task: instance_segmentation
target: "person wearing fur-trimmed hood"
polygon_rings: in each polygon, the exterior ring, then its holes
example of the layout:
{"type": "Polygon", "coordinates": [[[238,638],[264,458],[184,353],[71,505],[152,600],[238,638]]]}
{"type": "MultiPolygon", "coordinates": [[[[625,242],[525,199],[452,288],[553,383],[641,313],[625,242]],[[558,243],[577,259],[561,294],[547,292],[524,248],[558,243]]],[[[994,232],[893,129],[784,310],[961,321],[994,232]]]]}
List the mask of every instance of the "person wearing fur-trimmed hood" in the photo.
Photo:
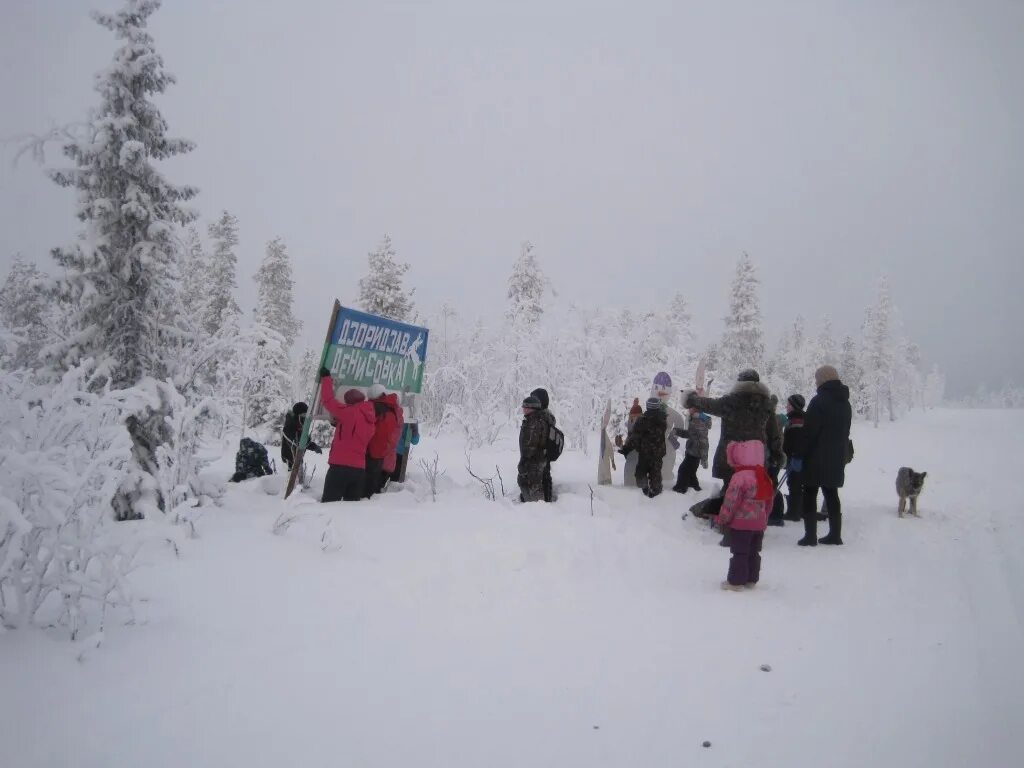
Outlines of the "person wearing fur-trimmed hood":
{"type": "Polygon", "coordinates": [[[755,370],[747,369],[739,374],[737,381],[730,392],[719,398],[701,396],[691,389],[683,393],[684,406],[721,418],[721,434],[712,465],[712,476],[723,481],[726,485],[734,472],[727,459],[727,448],[730,443],[752,440],[758,440],[765,444],[768,464],[782,467],[784,460],[781,435],[775,413],[777,401],[755,370]]]}

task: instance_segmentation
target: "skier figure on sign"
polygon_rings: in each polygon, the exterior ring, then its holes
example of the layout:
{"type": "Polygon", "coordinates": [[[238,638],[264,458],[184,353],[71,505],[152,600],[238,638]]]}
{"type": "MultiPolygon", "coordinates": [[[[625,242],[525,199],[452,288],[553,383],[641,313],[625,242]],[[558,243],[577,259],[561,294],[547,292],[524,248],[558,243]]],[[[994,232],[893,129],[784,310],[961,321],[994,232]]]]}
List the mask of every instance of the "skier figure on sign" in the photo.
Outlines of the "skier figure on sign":
{"type": "Polygon", "coordinates": [[[676,452],[680,445],[676,430],[683,430],[686,426],[686,421],[682,414],[668,405],[673,395],[672,380],[669,374],[665,372],[659,372],[654,378],[652,387],[651,396],[659,399],[663,403],[666,418],[665,439],[666,450],[664,459],[662,463],[662,485],[672,487],[676,478],[675,469],[676,452]]]}

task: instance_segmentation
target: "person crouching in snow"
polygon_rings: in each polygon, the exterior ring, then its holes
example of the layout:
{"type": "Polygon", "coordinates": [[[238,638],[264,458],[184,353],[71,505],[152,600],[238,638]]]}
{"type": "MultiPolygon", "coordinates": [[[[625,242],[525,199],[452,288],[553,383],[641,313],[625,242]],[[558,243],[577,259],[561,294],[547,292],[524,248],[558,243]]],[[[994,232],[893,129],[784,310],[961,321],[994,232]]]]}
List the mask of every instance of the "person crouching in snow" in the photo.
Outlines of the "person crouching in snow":
{"type": "Polygon", "coordinates": [[[708,465],[709,443],[708,436],[711,420],[706,414],[701,413],[699,409],[691,408],[690,413],[689,426],[685,429],[676,429],[676,435],[686,438],[685,457],[679,468],[676,483],[672,490],[684,494],[691,488],[698,491],[702,490],[697,477],[698,464],[707,470],[708,465]]]}
{"type": "MultiPolygon", "coordinates": [[[[623,478],[623,485],[626,487],[636,487],[637,483],[636,478],[636,469],[638,460],[638,456],[636,452],[631,452],[625,459],[624,463],[623,478]]],[[[628,440],[632,433],[636,423],[643,413],[643,409],[639,404],[639,398],[634,398],[633,404],[628,414],[626,439],[628,440]]],[[[624,442],[621,435],[616,435],[615,440],[616,447],[619,449],[623,448],[624,442]]]]}
{"type": "Polygon", "coordinates": [[[728,462],[733,471],[717,521],[720,528],[731,530],[730,543],[731,558],[726,581],[722,582],[722,589],[736,591],[754,587],[759,581],[762,545],[768,517],[774,497],[774,487],[764,465],[765,446],[760,440],[748,440],[729,444],[726,451],[728,462]]]}
{"type": "Polygon", "coordinates": [[[373,406],[358,389],[350,389],[344,394],[344,403],[339,403],[335,396],[330,371],[326,368],[321,368],[321,399],[325,408],[334,418],[337,424],[329,456],[329,467],[325,480],[322,502],[344,501],[357,501],[362,498],[365,487],[365,472],[367,447],[375,431],[375,414],[373,406]]]}
{"type": "Polygon", "coordinates": [[[665,433],[667,422],[666,409],[662,399],[652,396],[646,403],[647,409],[637,421],[624,446],[619,452],[627,458],[634,450],[639,454],[635,476],[637,484],[646,496],[653,498],[662,492],[662,465],[667,452],[665,433]]]}
{"type": "Polygon", "coordinates": [[[522,407],[524,416],[519,435],[520,455],[517,479],[520,490],[520,501],[527,502],[547,500],[544,485],[545,470],[548,465],[546,449],[550,426],[545,410],[537,396],[532,394],[523,401],[522,407]]]}

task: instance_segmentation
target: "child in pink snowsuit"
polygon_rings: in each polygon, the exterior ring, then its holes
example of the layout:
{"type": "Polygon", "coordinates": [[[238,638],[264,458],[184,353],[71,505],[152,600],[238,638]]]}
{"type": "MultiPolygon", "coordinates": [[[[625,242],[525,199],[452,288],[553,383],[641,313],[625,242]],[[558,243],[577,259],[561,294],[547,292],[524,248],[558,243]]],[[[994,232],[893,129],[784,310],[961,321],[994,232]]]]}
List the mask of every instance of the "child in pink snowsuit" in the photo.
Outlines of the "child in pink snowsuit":
{"type": "Polygon", "coordinates": [[[774,494],[774,486],[765,469],[765,445],[757,439],[728,444],[726,454],[728,463],[734,470],[717,521],[720,528],[729,528],[731,557],[727,580],[721,584],[723,589],[738,591],[755,586],[759,580],[762,543],[774,494]]]}

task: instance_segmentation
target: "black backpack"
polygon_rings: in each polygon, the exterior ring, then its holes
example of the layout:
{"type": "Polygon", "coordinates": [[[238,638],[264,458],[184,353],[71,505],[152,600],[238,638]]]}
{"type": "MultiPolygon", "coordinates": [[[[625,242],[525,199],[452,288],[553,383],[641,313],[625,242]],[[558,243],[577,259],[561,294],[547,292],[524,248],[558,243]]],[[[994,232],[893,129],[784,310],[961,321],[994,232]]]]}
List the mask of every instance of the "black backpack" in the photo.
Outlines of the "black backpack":
{"type": "Polygon", "coordinates": [[[545,457],[548,462],[556,462],[564,450],[564,434],[556,425],[549,425],[549,429],[545,447],[545,457]]]}

